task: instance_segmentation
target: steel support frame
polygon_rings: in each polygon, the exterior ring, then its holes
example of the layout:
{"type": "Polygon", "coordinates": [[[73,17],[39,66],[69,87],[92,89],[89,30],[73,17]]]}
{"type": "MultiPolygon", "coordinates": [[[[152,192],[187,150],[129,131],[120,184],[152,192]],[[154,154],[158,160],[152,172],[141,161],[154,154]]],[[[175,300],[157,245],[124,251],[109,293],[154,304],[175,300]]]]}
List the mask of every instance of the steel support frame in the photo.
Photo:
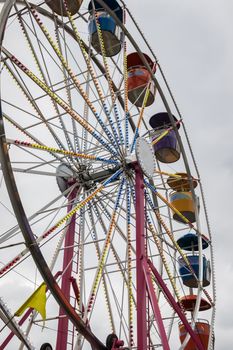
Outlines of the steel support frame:
{"type": "Polygon", "coordinates": [[[198,350],[205,350],[199,338],[195,333],[189,323],[185,315],[180,307],[173,297],[171,293],[157,270],[151,261],[148,259],[148,261],[144,260],[143,264],[149,269],[151,270],[155,277],[162,290],[168,301],[175,311],[179,317],[196,346],[197,346],[198,350]]]}
{"type": "Polygon", "coordinates": [[[184,313],[174,298],[157,270],[147,256],[146,249],[145,224],[145,218],[144,185],[143,175],[139,166],[136,162],[134,166],[135,173],[136,211],[136,276],[137,298],[137,350],[144,350],[148,347],[147,341],[149,336],[147,328],[147,315],[146,304],[147,298],[149,299],[154,315],[158,330],[161,340],[162,346],[164,350],[170,350],[164,326],[157,299],[152,282],[151,276],[152,272],[157,282],[171,306],[177,314],[184,325],[191,338],[194,342],[198,350],[205,350],[200,340],[191,327],[184,313]]]}

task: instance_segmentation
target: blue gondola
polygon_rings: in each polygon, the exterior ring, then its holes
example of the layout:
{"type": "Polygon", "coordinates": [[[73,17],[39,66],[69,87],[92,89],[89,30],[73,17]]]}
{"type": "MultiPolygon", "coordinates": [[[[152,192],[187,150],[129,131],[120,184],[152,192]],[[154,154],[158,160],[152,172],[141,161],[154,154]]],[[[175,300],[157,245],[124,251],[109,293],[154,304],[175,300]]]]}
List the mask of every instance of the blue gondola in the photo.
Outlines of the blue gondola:
{"type": "MultiPolygon", "coordinates": [[[[189,251],[198,251],[198,238],[197,234],[193,233],[188,233],[181,237],[177,240],[177,244],[179,245],[181,249],[189,251]]],[[[202,235],[202,249],[204,249],[208,248],[209,244],[208,239],[202,235]]]]}
{"type": "MultiPolygon", "coordinates": [[[[101,7],[97,0],[95,0],[94,4],[98,22],[99,23],[102,35],[105,53],[106,56],[109,57],[117,55],[120,51],[122,46],[122,42],[123,34],[121,28],[117,24],[114,18],[110,16],[106,10],[101,7]]],[[[95,14],[93,13],[93,9],[92,2],[90,2],[88,8],[90,15],[89,25],[88,27],[91,38],[91,43],[94,48],[98,53],[102,54],[96,22],[95,14]]],[[[104,0],[105,4],[112,10],[122,23],[123,17],[123,11],[116,0],[104,0]]]]}
{"type": "MultiPolygon", "coordinates": [[[[187,255],[187,258],[195,275],[190,271],[190,269],[182,257],[178,259],[179,267],[179,272],[182,279],[184,285],[191,288],[197,288],[198,286],[199,272],[199,255],[187,255]]],[[[207,257],[203,256],[203,286],[205,287],[209,285],[210,283],[211,273],[210,262],[205,258],[207,257]]]]}

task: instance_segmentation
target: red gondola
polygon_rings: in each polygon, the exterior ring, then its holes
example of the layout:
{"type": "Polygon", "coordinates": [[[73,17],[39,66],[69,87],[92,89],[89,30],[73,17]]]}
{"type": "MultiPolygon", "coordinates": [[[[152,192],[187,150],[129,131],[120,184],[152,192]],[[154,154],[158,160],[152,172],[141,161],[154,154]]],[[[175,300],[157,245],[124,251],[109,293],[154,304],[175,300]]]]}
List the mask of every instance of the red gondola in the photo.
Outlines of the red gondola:
{"type": "MultiPolygon", "coordinates": [[[[150,106],[154,102],[155,96],[155,91],[156,91],[154,82],[151,79],[151,75],[140,56],[138,52],[135,52],[128,55],[127,58],[128,83],[128,97],[129,101],[140,108],[143,104],[144,99],[146,92],[146,88],[149,87],[149,95],[145,104],[145,106],[150,106]]],[[[155,71],[155,66],[150,57],[143,53],[145,59],[153,71],[155,71]]]]}
{"type": "MultiPolygon", "coordinates": [[[[181,303],[186,312],[187,311],[193,312],[195,308],[197,299],[197,295],[184,295],[180,300],[180,305],[181,303]]],[[[201,298],[200,307],[199,306],[199,311],[205,311],[211,308],[211,304],[206,300],[203,298],[201,298]]]]}

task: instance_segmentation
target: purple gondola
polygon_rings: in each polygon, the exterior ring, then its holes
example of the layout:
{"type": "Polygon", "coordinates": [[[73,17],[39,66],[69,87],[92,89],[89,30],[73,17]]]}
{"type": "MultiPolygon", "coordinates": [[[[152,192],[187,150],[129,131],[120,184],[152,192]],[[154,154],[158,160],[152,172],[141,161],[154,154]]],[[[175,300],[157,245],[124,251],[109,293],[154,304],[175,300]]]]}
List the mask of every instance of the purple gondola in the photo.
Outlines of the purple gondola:
{"type": "MultiPolygon", "coordinates": [[[[154,150],[156,158],[161,162],[166,163],[172,163],[178,161],[180,157],[180,147],[174,130],[172,130],[159,141],[153,145],[154,150]]],[[[151,117],[149,122],[154,131],[152,134],[152,141],[156,140],[165,130],[172,126],[168,113],[164,112],[155,114],[151,117]]],[[[175,124],[178,120],[173,116],[175,124]]],[[[177,129],[181,126],[178,124],[177,129]]]]}

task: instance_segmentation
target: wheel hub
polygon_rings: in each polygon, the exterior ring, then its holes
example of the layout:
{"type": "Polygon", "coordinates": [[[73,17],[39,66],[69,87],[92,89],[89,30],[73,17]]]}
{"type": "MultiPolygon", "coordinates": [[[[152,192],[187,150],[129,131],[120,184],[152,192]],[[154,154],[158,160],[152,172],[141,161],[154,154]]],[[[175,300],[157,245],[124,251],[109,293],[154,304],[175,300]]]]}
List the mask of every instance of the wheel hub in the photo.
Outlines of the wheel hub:
{"type": "Polygon", "coordinates": [[[155,160],[154,153],[152,147],[148,141],[144,138],[139,137],[136,142],[136,158],[139,165],[142,171],[147,177],[152,178],[155,171],[155,160]]]}
{"type": "MultiPolygon", "coordinates": [[[[118,170],[120,169],[120,166],[115,166],[115,167],[96,172],[90,172],[87,166],[83,165],[80,170],[76,172],[69,167],[65,164],[60,164],[57,169],[56,174],[57,183],[59,188],[62,193],[74,184],[77,183],[77,187],[83,186],[87,191],[92,188],[99,182],[103,181],[112,175],[118,170]]],[[[130,156],[126,156],[122,163],[123,163],[123,167],[126,172],[130,170],[135,162],[137,162],[145,176],[151,178],[155,170],[155,159],[153,150],[149,142],[145,138],[139,137],[136,142],[136,149],[135,154],[131,154],[130,156]]],[[[118,181],[117,177],[114,181],[118,181]]]]}

